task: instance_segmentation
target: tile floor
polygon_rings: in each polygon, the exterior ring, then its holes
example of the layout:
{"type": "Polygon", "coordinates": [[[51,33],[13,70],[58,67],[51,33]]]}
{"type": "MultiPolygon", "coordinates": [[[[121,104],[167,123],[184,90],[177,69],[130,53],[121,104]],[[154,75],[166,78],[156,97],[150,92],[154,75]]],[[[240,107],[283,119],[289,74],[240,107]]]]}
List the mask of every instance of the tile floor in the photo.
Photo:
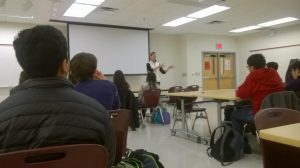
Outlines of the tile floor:
{"type": "MultiPolygon", "coordinates": [[[[146,123],[146,127],[137,129],[137,131],[129,131],[128,136],[128,148],[133,149],[145,149],[151,152],[158,154],[163,165],[167,168],[219,168],[223,167],[219,162],[214,159],[207,156],[206,149],[209,147],[206,145],[199,144],[194,141],[188,140],[184,138],[177,136],[171,136],[170,129],[171,125],[158,125],[146,123]]],[[[228,166],[228,168],[262,168],[262,156],[259,154],[253,154],[249,155],[246,155],[240,160],[228,166]]],[[[207,126],[204,121],[197,121],[196,123],[195,130],[199,131],[200,135],[208,136],[208,133],[206,129],[199,129],[207,126]]],[[[175,125],[180,128],[181,124],[179,123],[175,125]]],[[[212,127],[215,128],[214,123],[212,127]]]]}

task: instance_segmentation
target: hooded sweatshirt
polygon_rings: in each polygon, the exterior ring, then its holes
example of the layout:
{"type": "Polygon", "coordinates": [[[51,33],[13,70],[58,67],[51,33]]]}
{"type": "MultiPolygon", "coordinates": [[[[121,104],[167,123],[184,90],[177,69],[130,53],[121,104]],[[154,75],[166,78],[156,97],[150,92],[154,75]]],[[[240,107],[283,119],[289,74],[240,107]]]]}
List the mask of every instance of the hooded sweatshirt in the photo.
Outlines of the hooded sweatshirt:
{"type": "Polygon", "coordinates": [[[284,89],[283,83],[278,73],[274,70],[270,68],[261,68],[253,70],[250,74],[249,74],[244,82],[241,86],[239,86],[237,91],[236,92],[236,96],[242,99],[250,99],[252,103],[252,109],[254,116],[259,110],[262,102],[265,97],[266,96],[274,92],[283,91],[284,89]]]}

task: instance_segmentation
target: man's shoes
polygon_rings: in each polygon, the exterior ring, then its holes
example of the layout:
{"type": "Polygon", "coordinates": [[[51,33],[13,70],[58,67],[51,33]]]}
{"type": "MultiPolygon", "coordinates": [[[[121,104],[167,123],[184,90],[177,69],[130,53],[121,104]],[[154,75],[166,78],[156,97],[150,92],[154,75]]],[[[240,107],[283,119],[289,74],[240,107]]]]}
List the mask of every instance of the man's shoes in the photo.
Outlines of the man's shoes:
{"type": "Polygon", "coordinates": [[[251,154],[252,152],[252,150],[249,144],[250,143],[246,143],[246,144],[244,148],[244,154],[251,154]]]}

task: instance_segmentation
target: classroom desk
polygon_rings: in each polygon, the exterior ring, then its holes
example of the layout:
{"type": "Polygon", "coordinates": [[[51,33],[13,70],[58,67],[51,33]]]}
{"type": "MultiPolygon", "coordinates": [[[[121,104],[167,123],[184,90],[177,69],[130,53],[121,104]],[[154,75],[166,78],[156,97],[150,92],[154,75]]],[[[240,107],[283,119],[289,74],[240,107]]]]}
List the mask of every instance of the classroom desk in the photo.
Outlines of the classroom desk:
{"type": "Polygon", "coordinates": [[[300,132],[299,134],[300,127],[300,123],[296,123],[298,124],[294,124],[277,127],[266,129],[259,131],[259,135],[261,140],[261,144],[263,149],[264,168],[277,168],[281,167],[292,168],[300,167],[300,132]]]}
{"type": "MultiPolygon", "coordinates": [[[[199,97],[213,99],[217,104],[217,111],[218,121],[218,125],[221,125],[222,123],[222,110],[221,108],[222,102],[229,101],[234,101],[239,100],[239,98],[235,96],[235,89],[218,89],[218,90],[198,91],[181,92],[167,93],[162,94],[164,95],[178,97],[199,97]]],[[[172,134],[176,134],[176,132],[182,132],[188,135],[191,135],[197,138],[197,142],[201,141],[201,137],[198,135],[194,133],[189,132],[186,127],[187,123],[185,116],[184,103],[184,99],[180,99],[181,101],[182,121],[182,130],[173,129],[171,130],[172,134]]]]}

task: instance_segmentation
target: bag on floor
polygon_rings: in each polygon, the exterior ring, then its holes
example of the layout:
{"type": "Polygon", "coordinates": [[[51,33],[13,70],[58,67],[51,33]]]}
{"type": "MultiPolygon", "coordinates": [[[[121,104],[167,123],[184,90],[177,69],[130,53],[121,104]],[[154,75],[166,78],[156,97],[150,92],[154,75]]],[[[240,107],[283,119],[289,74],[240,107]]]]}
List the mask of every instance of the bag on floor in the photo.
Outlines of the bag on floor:
{"type": "Polygon", "coordinates": [[[164,167],[159,160],[159,156],[158,155],[147,151],[143,149],[137,149],[139,150],[131,151],[133,150],[128,150],[126,155],[124,159],[120,160],[122,161],[116,165],[115,168],[164,168],[164,167]]]}
{"type": "Polygon", "coordinates": [[[245,145],[244,140],[244,135],[235,130],[231,127],[225,124],[224,125],[217,127],[213,132],[211,136],[210,142],[210,146],[207,150],[207,154],[211,157],[215,158],[216,160],[220,161],[223,166],[226,166],[230,164],[234,161],[240,160],[242,158],[243,154],[243,150],[245,145]],[[214,138],[215,138],[216,131],[221,131],[223,128],[223,131],[220,137],[215,142],[214,138]]]}
{"type": "Polygon", "coordinates": [[[167,112],[166,108],[161,107],[157,107],[153,112],[152,117],[152,122],[156,124],[170,124],[170,114],[171,113],[167,112]]]}

